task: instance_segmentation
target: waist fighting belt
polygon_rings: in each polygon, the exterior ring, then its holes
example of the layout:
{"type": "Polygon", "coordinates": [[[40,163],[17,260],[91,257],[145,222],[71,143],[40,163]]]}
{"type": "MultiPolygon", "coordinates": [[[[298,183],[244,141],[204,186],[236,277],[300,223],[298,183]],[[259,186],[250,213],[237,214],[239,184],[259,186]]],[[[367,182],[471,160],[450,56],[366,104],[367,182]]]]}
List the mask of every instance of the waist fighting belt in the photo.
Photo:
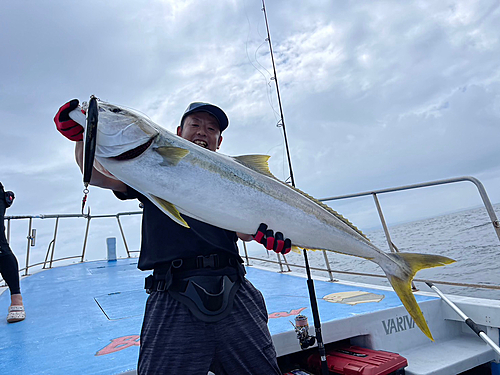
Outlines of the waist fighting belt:
{"type": "Polygon", "coordinates": [[[154,273],[146,278],[145,288],[147,293],[158,292],[168,292],[170,296],[187,306],[193,315],[202,321],[213,322],[221,320],[231,312],[235,295],[245,274],[245,269],[236,257],[219,254],[211,254],[207,256],[201,256],[190,258],[177,259],[165,265],[154,269],[154,273]]]}

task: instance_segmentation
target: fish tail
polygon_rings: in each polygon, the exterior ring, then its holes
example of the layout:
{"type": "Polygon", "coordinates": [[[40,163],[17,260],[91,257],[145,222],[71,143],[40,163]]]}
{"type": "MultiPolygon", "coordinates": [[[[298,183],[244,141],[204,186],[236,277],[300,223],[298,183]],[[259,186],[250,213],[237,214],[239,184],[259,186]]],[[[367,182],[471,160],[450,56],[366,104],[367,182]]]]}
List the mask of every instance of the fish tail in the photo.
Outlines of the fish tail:
{"type": "Polygon", "coordinates": [[[422,312],[412,292],[411,283],[414,276],[419,270],[429,268],[446,265],[455,262],[454,260],[443,256],[426,254],[412,253],[390,253],[386,255],[398,264],[403,263],[406,267],[403,268],[403,278],[395,275],[391,272],[391,267],[381,265],[395,291],[406,309],[417,325],[425,335],[434,341],[432,335],[422,312]]]}

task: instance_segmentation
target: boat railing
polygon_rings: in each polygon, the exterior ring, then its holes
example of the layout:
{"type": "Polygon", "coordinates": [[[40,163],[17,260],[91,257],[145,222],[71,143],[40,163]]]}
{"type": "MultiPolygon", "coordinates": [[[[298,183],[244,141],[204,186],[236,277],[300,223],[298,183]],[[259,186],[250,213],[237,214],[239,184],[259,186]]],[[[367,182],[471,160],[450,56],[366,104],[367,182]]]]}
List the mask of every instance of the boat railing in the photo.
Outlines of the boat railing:
{"type": "MultiPolygon", "coordinates": [[[[89,234],[90,220],[95,219],[115,218],[124,244],[127,258],[131,258],[139,250],[130,250],[120,218],[124,216],[141,215],[143,211],[134,211],[103,215],[91,215],[90,211],[86,214],[58,214],[44,215],[6,216],[7,224],[7,238],[10,239],[11,220],[28,220],[28,229],[26,259],[24,267],[19,270],[26,276],[33,267],[39,267],[43,269],[52,268],[55,262],[75,259],[84,263],[89,234]],[[68,218],[86,218],[86,224],[85,233],[81,252],[75,255],[59,258],[55,258],[55,248],[58,231],[59,220],[68,218]],[[30,251],[36,236],[36,232],[33,228],[33,219],[55,219],[55,223],[53,236],[48,246],[44,261],[36,263],[30,263],[30,251]]],[[[482,183],[476,178],[467,176],[396,187],[376,190],[353,194],[323,198],[319,200],[325,202],[367,196],[373,197],[389,248],[393,252],[398,250],[391,241],[389,230],[378,199],[378,195],[382,194],[462,182],[472,182],[477,188],[492,225],[500,242],[500,225],[490,200],[482,183]]],[[[276,254],[277,260],[254,257],[249,256],[246,244],[243,242],[244,256],[247,266],[251,265],[250,260],[265,262],[279,265],[280,272],[290,272],[292,267],[302,269],[306,267],[302,264],[289,263],[284,254],[276,254]]],[[[327,256],[327,252],[323,251],[325,267],[311,267],[311,270],[326,272],[330,281],[336,281],[333,274],[342,274],[385,278],[385,275],[348,271],[332,270],[327,256]]],[[[468,287],[492,289],[500,290],[500,285],[491,285],[460,283],[431,280],[432,283],[468,287]]],[[[415,281],[425,281],[416,278],[415,281]]]]}
{"type": "MultiPolygon", "coordinates": [[[[402,186],[375,190],[352,194],[322,198],[318,200],[324,202],[368,196],[372,196],[384,231],[385,237],[391,252],[397,252],[398,250],[391,240],[390,234],[378,197],[381,194],[410,190],[462,182],[470,182],[475,185],[482,200],[484,206],[488,214],[495,232],[500,242],[500,224],[490,200],[483,185],[477,178],[468,176],[452,178],[402,186]]],[[[327,251],[322,251],[324,257],[326,268],[316,267],[310,267],[311,270],[328,272],[329,281],[335,281],[334,274],[342,274],[374,277],[386,279],[385,275],[348,271],[332,270],[327,255],[327,251]]],[[[249,257],[245,243],[244,248],[246,264],[250,266],[250,260],[264,261],[278,264],[281,272],[287,272],[291,271],[290,266],[304,269],[306,265],[298,264],[293,264],[288,262],[285,255],[276,253],[277,261],[253,257],[249,257]]],[[[466,287],[500,290],[500,285],[492,285],[465,283],[451,282],[435,280],[432,281],[415,278],[414,281],[426,281],[439,284],[466,287]]]]}
{"type": "Polygon", "coordinates": [[[7,234],[7,239],[10,243],[11,221],[16,220],[28,220],[28,227],[27,244],[25,266],[20,268],[20,272],[26,277],[29,273],[29,269],[39,266],[43,269],[52,268],[55,262],[59,262],[73,259],[77,259],[81,262],[84,262],[88,243],[90,225],[91,219],[115,218],[117,222],[127,255],[130,259],[133,253],[138,253],[140,250],[130,250],[127,241],[120,218],[123,216],[138,215],[142,215],[142,211],[136,211],[122,212],[115,214],[107,214],[91,215],[90,211],[86,214],[61,214],[8,216],[4,217],[7,222],[6,230],[7,234]],[[86,221],[86,225],[84,238],[81,252],[75,255],[58,258],[54,258],[55,252],[55,248],[60,219],[67,219],[70,218],[84,218],[86,221]],[[30,263],[31,248],[35,245],[36,229],[33,229],[33,219],[55,219],[54,231],[53,236],[48,246],[44,261],[35,263],[30,263]]]}

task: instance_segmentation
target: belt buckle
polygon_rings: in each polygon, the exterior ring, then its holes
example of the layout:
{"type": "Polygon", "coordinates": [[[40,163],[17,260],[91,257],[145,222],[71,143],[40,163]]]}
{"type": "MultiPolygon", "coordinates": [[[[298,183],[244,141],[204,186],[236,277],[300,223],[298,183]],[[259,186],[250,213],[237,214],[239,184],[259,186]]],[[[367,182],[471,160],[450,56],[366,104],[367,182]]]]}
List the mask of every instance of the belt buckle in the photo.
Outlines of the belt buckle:
{"type": "Polygon", "coordinates": [[[156,286],[156,291],[162,292],[165,291],[166,284],[165,280],[158,280],[157,287],[156,286]]]}
{"type": "Polygon", "coordinates": [[[219,258],[218,254],[211,254],[207,256],[198,256],[197,259],[197,268],[215,268],[219,267],[219,258]]]}

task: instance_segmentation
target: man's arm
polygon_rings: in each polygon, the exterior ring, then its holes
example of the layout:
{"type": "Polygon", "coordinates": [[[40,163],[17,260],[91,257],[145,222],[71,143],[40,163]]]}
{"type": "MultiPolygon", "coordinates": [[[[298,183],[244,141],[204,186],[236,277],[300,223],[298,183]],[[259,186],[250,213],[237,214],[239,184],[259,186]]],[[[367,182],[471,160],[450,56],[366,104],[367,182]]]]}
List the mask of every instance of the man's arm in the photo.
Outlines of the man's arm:
{"type": "MultiPolygon", "coordinates": [[[[109,176],[113,176],[106,170],[96,161],[94,161],[94,166],[92,171],[90,184],[98,187],[110,189],[114,191],[121,192],[126,192],[127,190],[126,184],[121,181],[109,176]],[[97,165],[99,169],[96,168],[96,164],[97,165]],[[108,175],[104,174],[107,173],[108,175]]],[[[75,158],[78,165],[83,174],[83,163],[84,141],[76,141],[75,144],[75,158]]]]}
{"type": "MultiPolygon", "coordinates": [[[[70,117],[70,113],[74,111],[80,111],[84,113],[80,107],[78,99],[73,99],[61,106],[55,116],[54,120],[57,130],[65,137],[70,140],[75,142],[75,160],[83,173],[83,157],[84,149],[83,140],[84,130],[83,126],[75,121],[70,117]]],[[[94,161],[93,169],[90,184],[96,186],[113,190],[119,192],[127,192],[127,186],[122,182],[118,180],[109,172],[96,161],[94,161]]]]}
{"type": "Polygon", "coordinates": [[[238,232],[236,233],[239,239],[246,242],[252,241],[255,238],[252,235],[240,233],[238,232]]]}

